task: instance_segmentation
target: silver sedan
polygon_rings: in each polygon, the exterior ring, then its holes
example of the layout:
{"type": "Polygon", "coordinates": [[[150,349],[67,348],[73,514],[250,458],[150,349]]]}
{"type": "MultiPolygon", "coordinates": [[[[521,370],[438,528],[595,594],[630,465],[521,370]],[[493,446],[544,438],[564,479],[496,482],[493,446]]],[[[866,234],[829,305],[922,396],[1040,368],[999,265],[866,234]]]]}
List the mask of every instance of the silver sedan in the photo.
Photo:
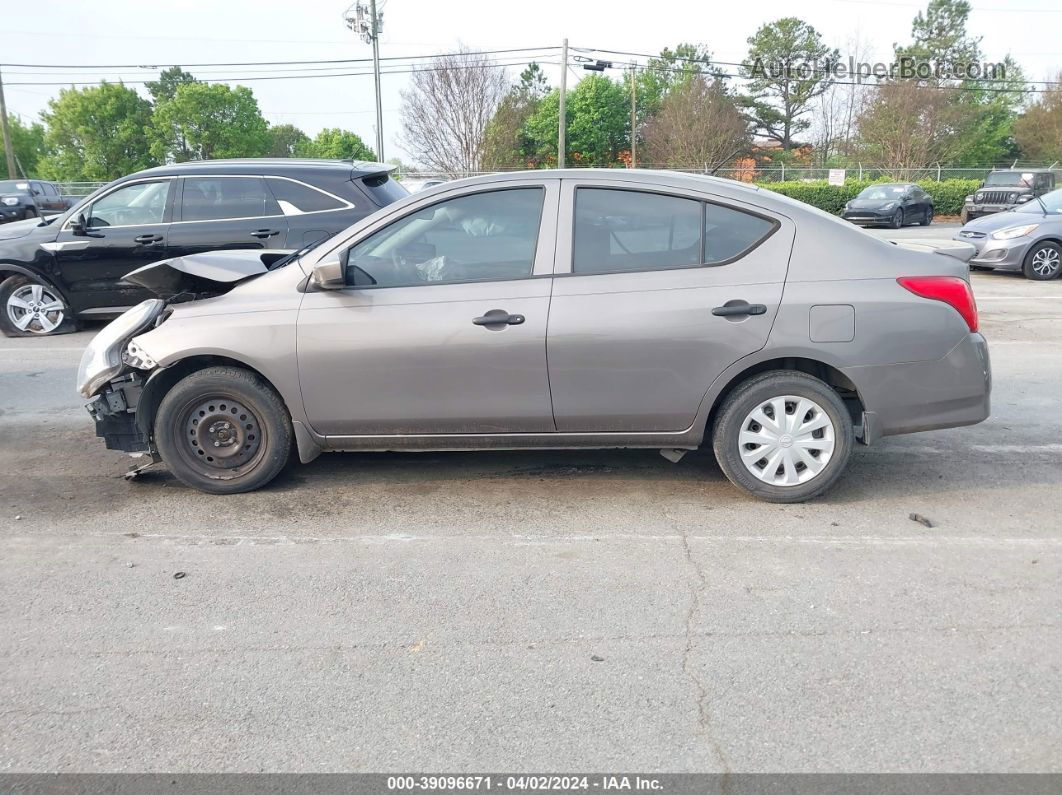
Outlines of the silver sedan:
{"type": "Polygon", "coordinates": [[[882,436],[978,423],[989,414],[990,367],[965,264],[974,248],[950,241],[897,246],[797,201],[727,180],[664,172],[571,170],[512,173],[450,182],[399,201],[312,248],[293,253],[227,251],[163,260],[125,277],[161,296],[131,310],[102,331],[84,354],[77,385],[107,446],[161,461],[184,483],[210,493],[236,493],[263,486],[279,474],[293,446],[304,463],[326,451],[516,449],[608,447],[655,448],[672,461],[709,444],[728,479],[748,493],[773,502],[801,501],[822,493],[840,477],[855,443],[870,444],[882,436]]]}
{"type": "Polygon", "coordinates": [[[1058,278],[1062,271],[1062,190],[1056,190],[1025,204],[1014,210],[981,217],[968,223],[955,235],[955,239],[973,244],[978,251],[969,263],[975,269],[1019,271],[1029,279],[1042,281],[1058,278]]]}

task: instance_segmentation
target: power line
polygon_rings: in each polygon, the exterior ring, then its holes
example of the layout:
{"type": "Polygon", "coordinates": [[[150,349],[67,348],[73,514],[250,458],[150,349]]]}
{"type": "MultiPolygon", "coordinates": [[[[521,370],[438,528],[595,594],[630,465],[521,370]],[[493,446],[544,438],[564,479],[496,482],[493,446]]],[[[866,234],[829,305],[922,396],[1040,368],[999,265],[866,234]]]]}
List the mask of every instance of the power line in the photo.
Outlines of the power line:
{"type": "MultiPolygon", "coordinates": [[[[155,70],[174,67],[187,68],[246,66],[276,66],[365,63],[372,61],[371,57],[361,59],[319,59],[284,61],[230,62],[196,63],[120,64],[52,64],[30,63],[0,63],[0,68],[14,67],[21,68],[70,69],[78,70],[85,69],[107,70],[124,69],[148,69],[155,70]]],[[[558,50],[559,46],[514,48],[433,54],[414,56],[394,56],[381,58],[380,61],[411,60],[422,60],[469,55],[487,55],[558,50]]]]}

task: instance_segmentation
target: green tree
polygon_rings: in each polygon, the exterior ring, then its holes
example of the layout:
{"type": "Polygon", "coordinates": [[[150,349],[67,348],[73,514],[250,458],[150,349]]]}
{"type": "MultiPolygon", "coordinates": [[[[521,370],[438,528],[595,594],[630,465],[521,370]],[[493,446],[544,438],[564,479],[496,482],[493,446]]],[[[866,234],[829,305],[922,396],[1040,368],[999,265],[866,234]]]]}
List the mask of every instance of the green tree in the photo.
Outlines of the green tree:
{"type": "Polygon", "coordinates": [[[244,86],[233,88],[223,84],[206,84],[198,82],[185,82],[177,86],[172,98],[161,102],[155,108],[149,128],[152,136],[151,153],[156,159],[163,162],[234,157],[252,157],[266,155],[272,142],[266,120],[262,117],[252,91],[244,86]]]}
{"type": "MultiPolygon", "coordinates": [[[[614,166],[622,163],[621,155],[629,150],[629,96],[622,85],[601,74],[593,74],[580,81],[568,95],[566,103],[566,161],[576,166],[614,166]]],[[[539,164],[555,164],[557,160],[557,147],[559,92],[554,90],[542,98],[537,109],[525,123],[526,134],[536,143],[535,158],[539,164]]]]}
{"type": "Polygon", "coordinates": [[[795,147],[795,137],[811,126],[812,101],[826,91],[832,82],[826,65],[839,59],[838,50],[827,47],[814,27],[795,17],[787,17],[762,26],[747,41],[749,47],[743,72],[748,79],[747,93],[738,100],[759,133],[777,142],[785,153],[795,147]]]}
{"type": "Polygon", "coordinates": [[[1014,136],[1022,155],[1035,161],[1050,162],[1062,160],[1062,72],[1060,72],[1054,85],[1048,86],[1040,96],[1014,124],[1014,136]]]}
{"type": "Polygon", "coordinates": [[[525,167],[533,160],[536,144],[526,133],[525,124],[538,107],[541,100],[549,91],[548,82],[539,65],[533,62],[520,75],[517,83],[513,85],[500,103],[486,130],[484,142],[483,165],[488,168],[516,168],[525,167]]]}
{"type": "MultiPolygon", "coordinates": [[[[1013,136],[1013,127],[1026,93],[1026,86],[1020,66],[1008,55],[1001,63],[1002,71],[987,81],[967,71],[967,67],[981,64],[983,57],[979,37],[970,36],[967,27],[971,6],[966,0],[929,0],[926,11],[917,13],[912,23],[911,44],[894,46],[896,61],[913,68],[925,63],[931,67],[927,77],[896,77],[891,82],[909,82],[923,89],[942,91],[947,98],[949,125],[933,125],[930,131],[937,139],[930,148],[948,152],[951,163],[977,165],[997,162],[1015,156],[1018,152],[1013,136]]],[[[889,91],[883,93],[884,101],[903,96],[903,92],[889,91]]],[[[911,108],[912,113],[926,115],[916,102],[911,108]]],[[[941,103],[936,98],[926,101],[933,107],[941,103]]],[[[896,114],[897,124],[905,126],[903,117],[896,114]]],[[[912,127],[919,126],[919,120],[914,117],[912,127]]]]}
{"type": "Polygon", "coordinates": [[[299,148],[310,140],[304,132],[291,124],[269,126],[270,145],[268,153],[270,157],[292,157],[297,155],[299,148]]]}
{"type": "MultiPolygon", "coordinates": [[[[669,92],[687,85],[693,77],[703,74],[720,76],[720,69],[710,66],[712,54],[705,46],[688,43],[679,43],[674,50],[665,47],[658,56],[648,60],[647,65],[636,73],[637,119],[641,124],[657,113],[662,102],[669,92]]],[[[630,73],[625,73],[624,78],[626,90],[630,92],[630,73]]]]}
{"type": "Polygon", "coordinates": [[[160,73],[158,81],[150,81],[145,83],[145,87],[148,91],[156,105],[160,103],[174,98],[178,86],[188,83],[198,82],[195,77],[178,66],[173,66],[160,73]]]}
{"type": "Polygon", "coordinates": [[[296,146],[295,152],[298,156],[303,157],[350,160],[360,160],[375,161],[375,154],[356,133],[338,128],[322,129],[312,140],[307,139],[296,146]]]}
{"type": "Polygon", "coordinates": [[[46,127],[45,143],[48,153],[39,163],[40,174],[54,179],[72,181],[106,181],[157,164],[157,160],[151,153],[147,131],[151,118],[151,104],[134,90],[121,84],[102,82],[99,86],[77,89],[61,89],[59,97],[49,101],[49,109],[42,114],[46,127]]]}
{"type": "Polygon", "coordinates": [[[45,153],[45,130],[42,124],[35,122],[25,125],[17,116],[12,116],[8,119],[13,151],[15,156],[18,174],[12,175],[7,174],[6,151],[0,137],[0,180],[19,176],[38,176],[38,164],[45,153]]]}

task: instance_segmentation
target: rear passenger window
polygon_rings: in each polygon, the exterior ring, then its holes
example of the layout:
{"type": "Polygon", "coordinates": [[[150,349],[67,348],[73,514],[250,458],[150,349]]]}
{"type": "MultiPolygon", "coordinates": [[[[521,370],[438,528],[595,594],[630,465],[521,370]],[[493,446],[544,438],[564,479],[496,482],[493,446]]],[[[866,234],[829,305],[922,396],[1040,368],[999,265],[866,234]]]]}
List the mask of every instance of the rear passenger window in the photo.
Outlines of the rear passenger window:
{"type": "Polygon", "coordinates": [[[281,178],[268,177],[267,181],[284,215],[297,215],[306,213],[328,211],[346,208],[348,204],[332,196],[305,184],[281,178]]]}
{"type": "Polygon", "coordinates": [[[644,192],[624,190],[580,188],[576,191],[573,268],[576,273],[599,273],[676,268],[701,264],[702,203],[695,200],[644,192]]]}
{"type": "Polygon", "coordinates": [[[776,225],[773,221],[728,207],[707,203],[705,213],[705,239],[704,260],[705,264],[715,264],[731,260],[742,255],[766,238],[774,229],[776,225]]]}
{"type": "Polygon", "coordinates": [[[281,214],[276,201],[268,191],[262,177],[215,177],[185,177],[182,202],[182,221],[202,221],[261,217],[281,214]]]}

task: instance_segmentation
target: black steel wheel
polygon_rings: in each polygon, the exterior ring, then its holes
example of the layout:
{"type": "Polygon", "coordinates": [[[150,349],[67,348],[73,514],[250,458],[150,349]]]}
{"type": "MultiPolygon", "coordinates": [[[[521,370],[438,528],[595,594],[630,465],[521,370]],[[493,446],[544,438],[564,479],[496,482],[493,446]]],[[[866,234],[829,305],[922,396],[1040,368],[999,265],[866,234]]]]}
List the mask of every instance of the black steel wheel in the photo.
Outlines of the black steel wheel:
{"type": "Polygon", "coordinates": [[[209,493],[228,494],[253,490],[266,484],[278,474],[288,460],[292,441],[290,418],[282,400],[272,388],[253,372],[236,367],[212,367],[191,374],[177,383],[163,399],[155,421],[155,440],[162,458],[176,477],[187,485],[209,493]]]}

